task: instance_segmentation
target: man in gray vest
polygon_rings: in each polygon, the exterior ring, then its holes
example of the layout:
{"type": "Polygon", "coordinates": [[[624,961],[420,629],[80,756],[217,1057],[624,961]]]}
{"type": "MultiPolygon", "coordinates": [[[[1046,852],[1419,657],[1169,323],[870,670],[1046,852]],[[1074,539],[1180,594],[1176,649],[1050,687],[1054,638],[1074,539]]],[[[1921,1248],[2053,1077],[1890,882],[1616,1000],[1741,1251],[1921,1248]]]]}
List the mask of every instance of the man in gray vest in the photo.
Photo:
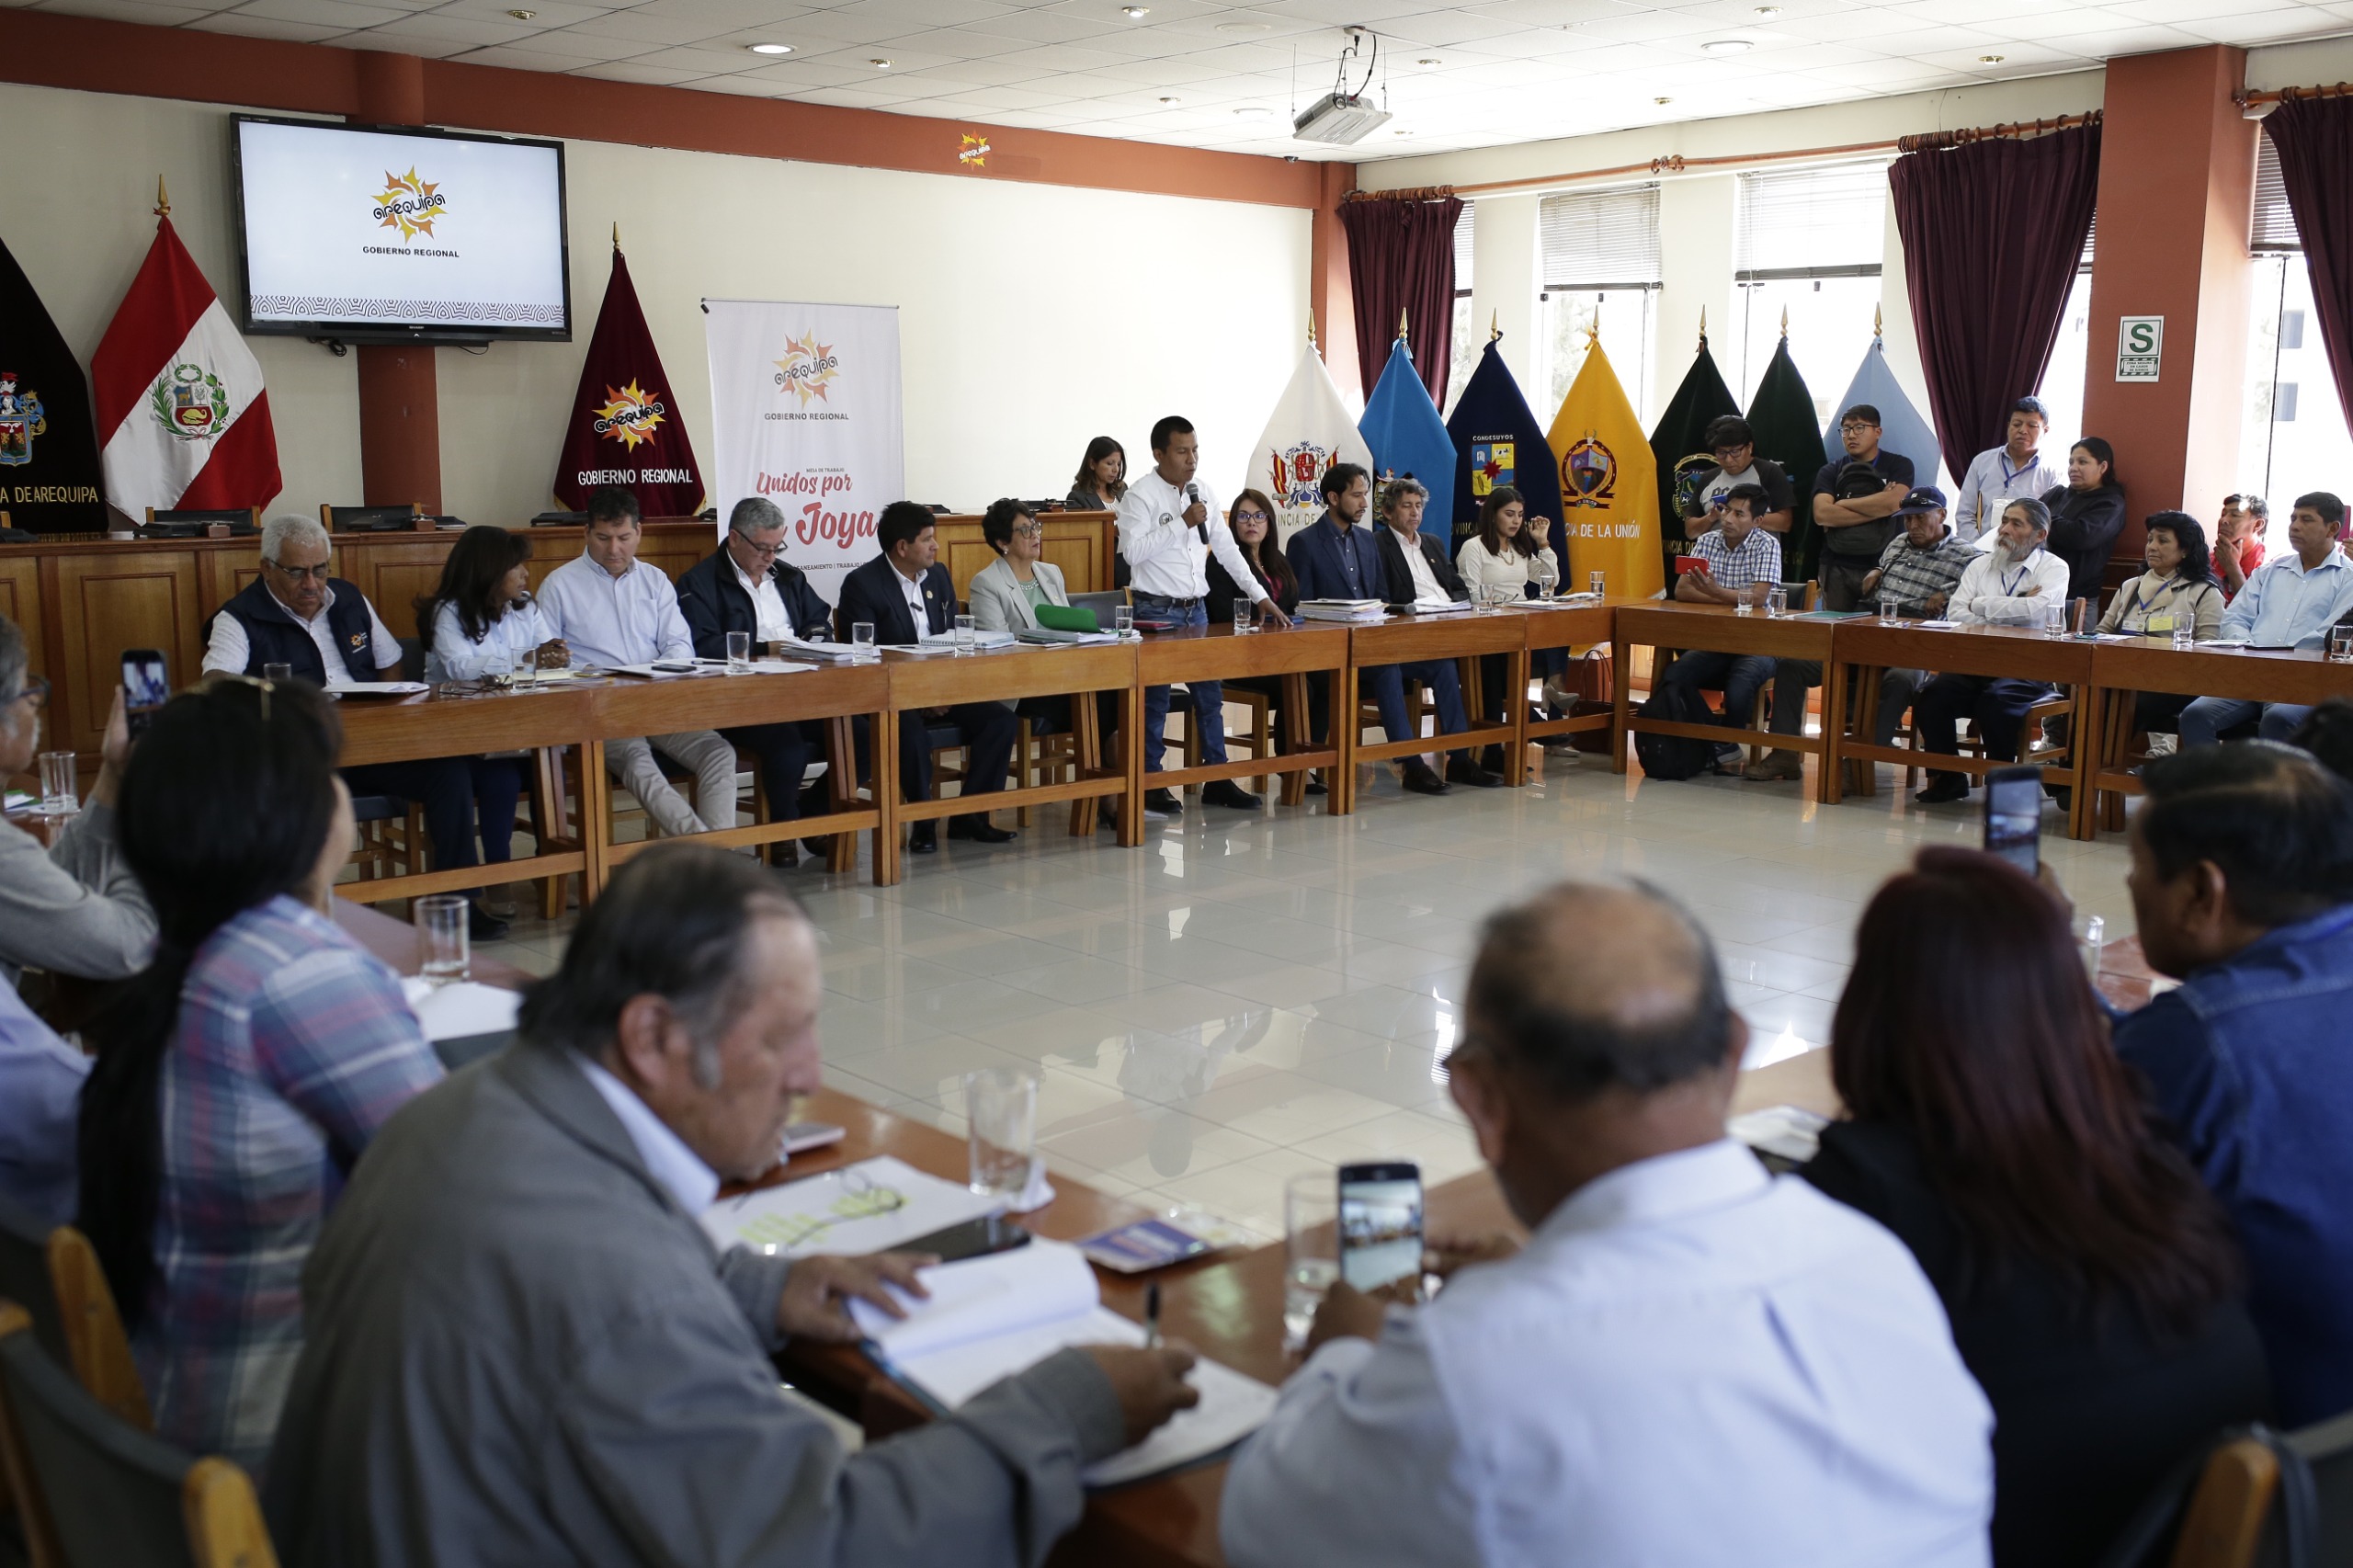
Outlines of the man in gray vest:
{"type": "Polygon", "coordinates": [[[304,1274],[305,1341],[267,1472],[267,1503],[276,1543],[290,1563],[447,1568],[472,1563],[963,1564],[1033,1568],[1083,1512],[1082,1471],[1194,1403],[1185,1351],[1108,1346],[1063,1352],[967,1402],[956,1415],[846,1458],[824,1420],[781,1396],[769,1355],[789,1336],[852,1341],[851,1297],[890,1308],[884,1283],[912,1284],[915,1258],[770,1257],[715,1249],[697,1219],[725,1178],[751,1176],[773,1165],[793,1099],[819,1085],[817,941],[809,919],[751,860],[719,849],[658,846],[628,866],[584,915],[560,971],[526,999],[516,1047],[417,1098],[380,1132],[338,1205],[304,1274]]]}

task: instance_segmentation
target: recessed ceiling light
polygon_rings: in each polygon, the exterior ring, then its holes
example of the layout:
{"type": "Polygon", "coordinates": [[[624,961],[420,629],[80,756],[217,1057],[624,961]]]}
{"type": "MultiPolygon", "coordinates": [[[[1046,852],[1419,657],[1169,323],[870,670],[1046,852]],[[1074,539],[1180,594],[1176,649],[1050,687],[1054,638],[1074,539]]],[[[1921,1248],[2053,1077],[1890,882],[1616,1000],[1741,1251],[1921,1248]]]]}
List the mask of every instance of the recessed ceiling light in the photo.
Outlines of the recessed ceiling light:
{"type": "Polygon", "coordinates": [[[507,10],[506,14],[517,20],[526,21],[535,19],[538,12],[529,9],[517,8],[507,10]]]}
{"type": "Polygon", "coordinates": [[[746,46],[749,51],[758,54],[768,55],[780,55],[791,52],[793,46],[786,44],[771,42],[753,43],[746,46]]]}
{"type": "Polygon", "coordinates": [[[1670,105],[1674,101],[1671,97],[1662,96],[1654,98],[1654,104],[1661,106],[1670,105]]]}
{"type": "Polygon", "coordinates": [[[1985,54],[1978,57],[1979,62],[1992,64],[2003,62],[2006,57],[2000,54],[1985,54]]]}
{"type": "Polygon", "coordinates": [[[1158,102],[1165,106],[1177,105],[1182,101],[1180,97],[1173,96],[1165,96],[1158,98],[1158,102]]]}
{"type": "Polygon", "coordinates": [[[1217,25],[1215,30],[1221,33],[1231,35],[1265,33],[1270,30],[1270,24],[1257,21],[1234,21],[1217,25]]]}
{"type": "Polygon", "coordinates": [[[1234,116],[1246,119],[1263,119],[1271,117],[1272,110],[1266,107],[1254,105],[1236,108],[1232,111],[1234,116]]]}
{"type": "Polygon", "coordinates": [[[879,70],[886,70],[892,68],[892,61],[887,58],[880,57],[870,58],[870,66],[879,70]]]}
{"type": "Polygon", "coordinates": [[[1441,63],[1440,60],[1435,57],[1423,57],[1415,61],[1416,66],[1425,70],[1437,68],[1441,63]]]}
{"type": "Polygon", "coordinates": [[[1401,138],[1412,137],[1415,133],[1412,130],[1400,129],[1392,131],[1393,136],[1401,138]]]}
{"type": "Polygon", "coordinates": [[[1128,6],[1121,8],[1121,14],[1130,19],[1141,19],[1149,14],[1149,7],[1141,6],[1128,6]]]}
{"type": "Polygon", "coordinates": [[[1726,55],[1745,52],[1754,48],[1754,40],[1734,38],[1713,40],[1703,43],[1699,46],[1705,53],[1726,55]]]}
{"type": "Polygon", "coordinates": [[[1780,13],[1780,7],[1777,6],[1760,6],[1754,8],[1753,14],[1761,18],[1776,18],[1780,13]]]}

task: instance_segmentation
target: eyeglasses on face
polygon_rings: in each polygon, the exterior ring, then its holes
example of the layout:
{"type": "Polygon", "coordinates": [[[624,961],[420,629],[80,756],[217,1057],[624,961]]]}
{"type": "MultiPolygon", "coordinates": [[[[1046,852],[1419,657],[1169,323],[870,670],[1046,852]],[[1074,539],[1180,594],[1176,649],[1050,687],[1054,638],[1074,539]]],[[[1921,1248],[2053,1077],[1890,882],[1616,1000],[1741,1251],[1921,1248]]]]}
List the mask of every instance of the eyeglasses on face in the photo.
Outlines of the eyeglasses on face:
{"type": "Polygon", "coordinates": [[[1271,521],[1267,513],[1254,508],[1235,511],[1231,521],[1237,524],[1249,521],[1265,522],[1271,521]]]}
{"type": "Polygon", "coordinates": [[[1030,538],[1042,538],[1043,530],[1041,524],[1035,523],[1015,524],[1010,530],[1015,537],[1030,538]]]}
{"type": "Polygon", "coordinates": [[[51,688],[50,682],[43,676],[28,675],[21,690],[14,701],[30,703],[36,712],[46,710],[51,688]]]}
{"type": "Polygon", "coordinates": [[[324,585],[329,580],[332,562],[311,566],[291,565],[273,561],[265,561],[265,563],[282,574],[297,581],[313,581],[324,585]]]}
{"type": "Polygon", "coordinates": [[[763,560],[772,560],[782,552],[783,547],[781,537],[774,543],[763,544],[747,535],[740,536],[746,549],[756,557],[763,560]]]}
{"type": "Polygon", "coordinates": [[[1843,422],[1840,427],[1842,434],[1854,434],[1880,429],[1880,426],[1860,421],[1843,422]]]}

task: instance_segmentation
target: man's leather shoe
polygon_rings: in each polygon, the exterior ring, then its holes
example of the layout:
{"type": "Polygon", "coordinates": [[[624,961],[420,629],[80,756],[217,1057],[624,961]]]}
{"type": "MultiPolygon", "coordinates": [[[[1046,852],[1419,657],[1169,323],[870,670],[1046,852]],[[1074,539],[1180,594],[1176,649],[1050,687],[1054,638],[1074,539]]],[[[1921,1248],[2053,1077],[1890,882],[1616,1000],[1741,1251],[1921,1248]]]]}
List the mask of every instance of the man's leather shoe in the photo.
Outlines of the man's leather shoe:
{"type": "Polygon", "coordinates": [[[985,844],[1002,844],[1013,841],[1018,836],[1016,831],[997,828],[992,824],[984,814],[952,818],[948,828],[950,839],[966,840],[985,844]]]}
{"type": "Polygon", "coordinates": [[[1468,757],[1457,756],[1449,760],[1446,774],[1447,782],[1483,788],[1504,788],[1505,781],[1500,774],[1484,769],[1468,757]]]}
{"type": "Polygon", "coordinates": [[[1449,786],[1424,762],[1416,758],[1408,762],[1403,769],[1402,787],[1410,791],[1428,795],[1442,795],[1449,792],[1449,786]]]}
{"type": "Polygon", "coordinates": [[[470,941],[477,943],[501,939],[508,934],[509,923],[490,915],[477,903],[469,905],[468,926],[470,941]]]}
{"type": "Polygon", "coordinates": [[[1243,790],[1231,780],[1215,780],[1204,787],[1201,799],[1205,805],[1214,805],[1245,811],[1256,811],[1264,804],[1260,797],[1243,790]]]}
{"type": "Polygon", "coordinates": [[[912,854],[927,855],[935,853],[937,848],[936,822],[925,821],[911,824],[908,848],[912,854]]]}
{"type": "Polygon", "coordinates": [[[1935,775],[1928,786],[1915,796],[1915,801],[1924,804],[1945,803],[1965,800],[1969,795],[1970,788],[1966,776],[1958,773],[1943,772],[1935,775]]]}
{"type": "Polygon", "coordinates": [[[1304,787],[1304,794],[1312,796],[1320,796],[1327,794],[1326,786],[1320,778],[1311,776],[1304,787]]]}
{"type": "Polygon", "coordinates": [[[1143,814],[1147,820],[1170,818],[1182,815],[1182,804],[1174,793],[1165,788],[1154,788],[1146,792],[1143,804],[1143,814]]]}

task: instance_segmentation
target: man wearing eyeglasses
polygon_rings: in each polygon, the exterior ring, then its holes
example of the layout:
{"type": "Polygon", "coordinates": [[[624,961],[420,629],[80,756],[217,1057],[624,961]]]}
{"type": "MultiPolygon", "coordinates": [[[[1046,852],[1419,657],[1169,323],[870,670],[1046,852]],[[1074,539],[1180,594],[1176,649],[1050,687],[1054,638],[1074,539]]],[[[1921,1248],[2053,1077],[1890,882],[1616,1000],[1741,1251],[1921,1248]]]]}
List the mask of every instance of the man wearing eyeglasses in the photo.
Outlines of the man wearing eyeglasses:
{"type": "MultiPolygon", "coordinates": [[[[328,687],[397,678],[403,648],[356,585],[332,575],[332,545],[326,530],[316,519],[299,516],[271,517],[261,532],[261,574],[223,605],[211,622],[201,670],[261,677],[274,665],[284,665],[291,677],[328,687]]],[[[473,791],[468,757],[459,756],[374,764],[340,770],[353,796],[392,796],[423,807],[437,870],[477,866],[473,791]]],[[[469,915],[474,940],[491,940],[506,935],[506,923],[488,915],[476,901],[469,915]]]]}
{"type": "Polygon", "coordinates": [[[1859,403],[1843,413],[1839,427],[1846,453],[1824,464],[1816,477],[1812,500],[1813,519],[1824,531],[1818,571],[1823,608],[1836,611],[1854,610],[1861,598],[1862,584],[1900,528],[1893,516],[1910,491],[1916,476],[1910,458],[1881,449],[1881,415],[1875,406],[1859,403]]]}
{"type": "MultiPolygon", "coordinates": [[[[799,569],[782,558],[787,521],[779,507],[765,497],[748,496],[734,505],[722,548],[681,574],[677,585],[678,607],[699,658],[724,659],[729,633],[746,633],[756,652],[781,639],[829,640],[831,609],[799,569]]],[[[757,757],[774,820],[793,821],[800,813],[802,781],[810,758],[823,744],[823,726],[815,722],[785,722],[721,729],[720,736],[757,757]]],[[[779,865],[797,864],[797,849],[790,840],[774,846],[779,865]]]]}
{"type": "Polygon", "coordinates": [[[1746,419],[1733,414],[1718,417],[1707,427],[1706,443],[1719,466],[1701,479],[1694,491],[1683,522],[1687,539],[1695,540],[1722,525],[1723,499],[1736,486],[1755,483],[1767,493],[1766,511],[1753,519],[1753,526],[1777,537],[1788,534],[1794,517],[1794,491],[1782,465],[1756,457],[1754,431],[1746,419]]]}

